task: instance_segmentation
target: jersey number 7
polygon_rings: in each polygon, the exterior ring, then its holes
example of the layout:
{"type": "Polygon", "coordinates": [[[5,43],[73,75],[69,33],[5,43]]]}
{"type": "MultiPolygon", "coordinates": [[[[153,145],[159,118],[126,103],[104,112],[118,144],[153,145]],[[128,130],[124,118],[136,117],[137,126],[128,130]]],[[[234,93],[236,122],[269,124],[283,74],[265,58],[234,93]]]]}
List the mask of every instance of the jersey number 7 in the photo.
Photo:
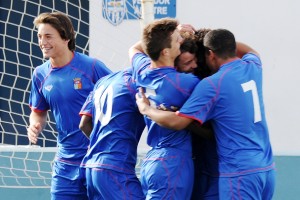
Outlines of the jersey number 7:
{"type": "Polygon", "coordinates": [[[261,121],[261,112],[259,100],[256,84],[256,82],[252,80],[245,83],[241,84],[242,87],[244,92],[246,92],[251,91],[252,95],[252,97],[254,108],[254,123],[261,121]]]}

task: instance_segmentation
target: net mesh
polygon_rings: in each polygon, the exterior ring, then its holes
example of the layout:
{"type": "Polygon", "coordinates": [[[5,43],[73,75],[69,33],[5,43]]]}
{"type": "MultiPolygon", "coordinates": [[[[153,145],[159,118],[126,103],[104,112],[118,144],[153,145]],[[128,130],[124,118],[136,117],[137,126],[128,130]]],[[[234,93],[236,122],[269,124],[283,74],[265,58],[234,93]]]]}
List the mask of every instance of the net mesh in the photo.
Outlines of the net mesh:
{"type": "MultiPolygon", "coordinates": [[[[30,90],[30,81],[34,68],[44,62],[42,54],[37,42],[37,32],[33,25],[33,20],[39,13],[46,12],[59,11],[67,14],[72,21],[76,32],[76,51],[88,54],[89,46],[89,1],[81,1],[71,0],[59,1],[37,0],[10,0],[8,1],[0,1],[0,39],[1,43],[0,64],[1,77],[0,78],[0,116],[1,124],[0,126],[2,134],[0,139],[0,143],[4,144],[21,145],[25,145],[29,144],[26,128],[28,124],[29,120],[30,109],[28,105],[28,101],[30,90]]],[[[38,145],[44,147],[52,147],[56,146],[56,127],[51,112],[48,112],[48,122],[43,132],[39,137],[38,145]]]]}
{"type": "Polygon", "coordinates": [[[56,147],[49,147],[41,149],[37,147],[31,146],[5,146],[0,146],[0,186],[7,188],[28,188],[32,187],[37,188],[46,188],[50,187],[51,183],[51,171],[53,159],[56,151],[56,147]]]}
{"type": "Polygon", "coordinates": [[[48,112],[47,124],[43,132],[40,134],[37,146],[29,146],[26,127],[28,126],[30,110],[28,102],[31,86],[31,75],[35,67],[44,62],[42,54],[38,45],[37,32],[33,25],[34,18],[40,13],[58,11],[65,13],[69,16],[74,26],[76,33],[76,51],[89,54],[89,1],[71,0],[60,0],[56,1],[42,0],[6,0],[0,2],[0,40],[1,44],[0,59],[0,70],[1,74],[0,79],[0,128],[1,132],[0,143],[0,188],[46,188],[50,187],[51,181],[52,162],[55,156],[57,142],[56,137],[57,133],[52,113],[48,112]]]}
{"type": "MultiPolygon", "coordinates": [[[[0,148],[0,188],[50,188],[51,184],[51,180],[52,166],[56,151],[57,151],[57,147],[43,147],[28,145],[23,146],[7,145],[2,145],[0,148]]],[[[141,177],[140,176],[140,169],[143,158],[147,150],[140,150],[138,153],[138,157],[136,167],[137,178],[141,177]]]]}

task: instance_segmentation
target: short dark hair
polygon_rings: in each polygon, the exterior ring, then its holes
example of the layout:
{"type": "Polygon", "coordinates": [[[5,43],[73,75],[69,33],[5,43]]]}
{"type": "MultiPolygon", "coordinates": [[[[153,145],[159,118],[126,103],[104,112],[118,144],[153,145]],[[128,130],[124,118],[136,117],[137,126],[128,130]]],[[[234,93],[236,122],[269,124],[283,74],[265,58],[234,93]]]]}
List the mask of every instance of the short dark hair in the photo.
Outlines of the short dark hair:
{"type": "Polygon", "coordinates": [[[230,58],[236,56],[236,43],[234,35],[229,31],[225,29],[217,29],[209,31],[205,36],[204,39],[204,46],[208,52],[208,50],[209,50],[213,51],[216,55],[223,59],[230,58]]]}
{"type": "Polygon", "coordinates": [[[50,13],[48,12],[44,12],[46,13],[42,13],[35,18],[33,23],[37,28],[39,24],[49,24],[58,31],[62,39],[67,40],[69,40],[68,47],[71,51],[74,51],[76,47],[75,46],[75,33],[73,25],[69,17],[63,13],[59,12],[54,12],[50,13]]]}
{"type": "Polygon", "coordinates": [[[176,29],[179,23],[176,19],[168,18],[161,18],[163,19],[156,20],[153,22],[147,25],[146,26],[143,30],[143,34],[142,41],[144,51],[146,52],[151,59],[155,61],[158,60],[161,51],[165,48],[170,48],[171,46],[171,36],[176,29]]]}

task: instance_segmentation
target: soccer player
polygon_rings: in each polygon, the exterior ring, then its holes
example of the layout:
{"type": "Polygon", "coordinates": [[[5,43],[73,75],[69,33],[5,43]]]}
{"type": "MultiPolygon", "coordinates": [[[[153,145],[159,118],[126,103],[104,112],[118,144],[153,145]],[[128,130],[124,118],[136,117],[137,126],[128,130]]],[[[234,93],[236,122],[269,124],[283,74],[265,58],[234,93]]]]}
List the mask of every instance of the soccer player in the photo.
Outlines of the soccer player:
{"type": "Polygon", "coordinates": [[[234,36],[230,31],[223,29],[217,29],[211,31],[204,36],[204,45],[206,49],[206,62],[214,74],[204,79],[197,85],[189,99],[177,113],[166,111],[161,111],[149,106],[149,102],[141,89],[141,93],[136,95],[137,102],[141,113],[147,116],[161,125],[172,129],[181,130],[195,120],[202,124],[210,119],[215,133],[219,163],[219,189],[219,199],[238,199],[236,198],[268,200],[273,198],[275,183],[275,176],[273,156],[264,109],[262,85],[262,66],[261,61],[257,52],[246,44],[236,42],[234,36]]]}
{"type": "Polygon", "coordinates": [[[89,140],[84,136],[79,128],[80,117],[78,114],[82,106],[97,80],[112,72],[102,62],[75,51],[75,32],[71,21],[65,14],[57,12],[52,13],[42,13],[34,19],[34,24],[38,30],[38,42],[44,57],[48,60],[40,66],[36,67],[33,73],[29,103],[31,108],[31,112],[29,120],[30,124],[27,130],[28,138],[33,144],[37,143],[38,137],[46,124],[47,116],[47,111],[51,110],[55,118],[58,134],[57,138],[58,146],[58,151],[54,162],[51,187],[51,199],[70,199],[74,200],[79,199],[87,199],[86,186],[84,172],[81,171],[80,164],[88,148],[89,140]]]}
{"type": "MultiPolygon", "coordinates": [[[[146,90],[146,94],[151,100],[152,105],[161,109],[171,110],[180,108],[189,96],[199,80],[195,75],[177,72],[174,66],[174,60],[180,53],[180,46],[183,40],[177,28],[178,24],[178,20],[167,18],[154,21],[144,28],[142,41],[135,44],[129,50],[129,54],[134,70],[133,75],[136,81],[137,87],[142,87],[146,90]]],[[[194,171],[192,158],[191,137],[190,132],[186,130],[176,131],[161,127],[149,118],[145,118],[146,123],[148,130],[147,144],[152,148],[147,154],[145,159],[141,167],[141,181],[143,189],[147,199],[189,199],[191,195],[194,177],[194,171]]]]}
{"type": "MultiPolygon", "coordinates": [[[[210,134],[208,135],[199,134],[192,130],[192,147],[193,153],[194,171],[194,179],[193,190],[191,200],[210,199],[219,199],[218,196],[218,157],[216,151],[216,143],[212,128],[210,123],[206,122],[203,126],[210,130],[210,134]]],[[[184,36],[186,37],[180,48],[182,53],[176,58],[175,62],[175,66],[179,71],[187,73],[190,72],[202,79],[210,75],[211,73],[208,67],[205,62],[205,49],[203,43],[204,36],[208,33],[211,29],[202,28],[197,30],[190,25],[185,25],[182,31],[184,36]],[[187,32],[190,34],[185,34],[187,32]]]]}
{"type": "MultiPolygon", "coordinates": [[[[216,148],[215,139],[213,135],[213,131],[211,127],[210,123],[205,123],[203,127],[205,127],[209,130],[209,135],[203,135],[203,130],[202,128],[200,136],[196,129],[196,131],[191,130],[192,142],[192,147],[194,167],[194,179],[193,190],[191,200],[210,199],[218,199],[218,184],[217,180],[218,172],[218,158],[216,152],[216,148]]],[[[205,51],[203,43],[203,37],[212,29],[206,29],[202,28],[198,30],[194,29],[194,27],[188,24],[189,25],[180,25],[176,28],[178,28],[184,40],[180,46],[181,53],[175,60],[175,68],[179,71],[185,73],[193,73],[201,79],[207,77],[211,73],[208,68],[205,62],[205,51]]]]}
{"type": "Polygon", "coordinates": [[[128,199],[141,200],[145,199],[141,184],[136,175],[135,170],[137,155],[137,146],[145,126],[143,115],[140,114],[135,101],[135,94],[137,90],[134,82],[132,78],[132,67],[109,75],[99,80],[96,84],[93,91],[86,101],[80,113],[82,116],[80,127],[89,138],[90,135],[90,147],[82,162],[82,167],[86,168],[86,174],[88,194],[89,199],[128,199]]]}

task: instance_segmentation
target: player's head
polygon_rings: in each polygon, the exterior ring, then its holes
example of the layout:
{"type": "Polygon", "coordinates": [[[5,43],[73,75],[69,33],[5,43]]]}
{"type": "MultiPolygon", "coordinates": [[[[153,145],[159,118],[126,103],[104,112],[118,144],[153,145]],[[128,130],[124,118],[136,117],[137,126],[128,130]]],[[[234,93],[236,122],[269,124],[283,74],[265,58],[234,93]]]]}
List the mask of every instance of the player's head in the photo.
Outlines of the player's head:
{"type": "Polygon", "coordinates": [[[51,13],[46,12],[39,15],[35,18],[33,23],[39,30],[41,26],[51,26],[49,30],[51,31],[51,27],[54,31],[54,28],[58,33],[61,39],[67,42],[68,43],[68,47],[70,51],[74,51],[75,49],[75,33],[74,28],[71,21],[69,17],[63,13],[59,12],[55,12],[51,13]]]}
{"type": "Polygon", "coordinates": [[[225,29],[217,29],[209,31],[205,36],[204,39],[205,55],[206,62],[210,69],[214,72],[218,70],[220,66],[220,60],[224,60],[228,59],[233,58],[236,56],[236,43],[234,35],[229,31],[225,29]]]}
{"type": "Polygon", "coordinates": [[[204,78],[210,75],[211,75],[211,71],[208,67],[205,60],[205,50],[203,42],[205,35],[212,29],[205,28],[201,28],[196,31],[195,30],[194,39],[195,40],[197,47],[197,55],[196,53],[197,61],[197,66],[199,66],[195,69],[194,74],[202,78],[204,78]]]}
{"type": "Polygon", "coordinates": [[[180,45],[182,41],[182,38],[177,28],[178,24],[177,20],[170,18],[163,18],[155,21],[145,26],[143,33],[142,41],[144,50],[153,61],[157,61],[161,56],[167,56],[174,60],[180,53],[180,45]]]}
{"type": "Polygon", "coordinates": [[[194,71],[197,67],[197,56],[196,58],[197,50],[197,46],[195,40],[192,38],[185,38],[180,46],[180,50],[181,54],[180,55],[176,57],[174,64],[177,71],[182,72],[190,73],[194,73],[194,71]]]}

